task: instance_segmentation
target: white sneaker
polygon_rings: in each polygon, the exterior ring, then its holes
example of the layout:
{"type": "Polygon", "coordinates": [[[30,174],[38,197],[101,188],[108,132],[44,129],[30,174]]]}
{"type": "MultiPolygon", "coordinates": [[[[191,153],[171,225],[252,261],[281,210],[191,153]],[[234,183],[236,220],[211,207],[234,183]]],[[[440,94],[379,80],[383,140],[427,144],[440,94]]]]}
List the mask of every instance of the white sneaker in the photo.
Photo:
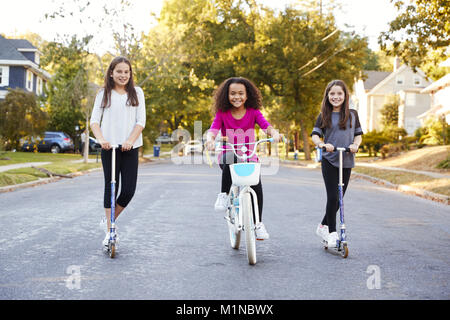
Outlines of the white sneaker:
{"type": "MultiPolygon", "coordinates": [[[[105,237],[102,243],[104,245],[102,246],[108,247],[110,237],[110,233],[109,231],[105,233],[105,237]]],[[[117,231],[117,227],[116,225],[115,232],[115,241],[116,247],[119,243],[119,237],[117,231]]]]}
{"type": "Polygon", "coordinates": [[[110,233],[108,231],[105,235],[105,237],[102,243],[104,245],[102,246],[108,247],[110,237],[110,233]]]}
{"type": "Polygon", "coordinates": [[[258,240],[265,240],[269,239],[269,235],[263,223],[261,222],[255,226],[256,238],[258,240]]]}
{"type": "Polygon", "coordinates": [[[328,247],[336,247],[337,243],[337,241],[339,238],[338,234],[336,233],[338,232],[333,232],[329,234],[328,239],[328,247]]]}
{"type": "Polygon", "coordinates": [[[217,199],[215,203],[215,211],[221,212],[226,210],[228,206],[228,197],[227,193],[219,193],[217,199]]]}
{"type": "Polygon", "coordinates": [[[328,226],[324,225],[323,225],[319,223],[316,230],[316,234],[324,240],[326,241],[328,240],[329,232],[328,226]]]}

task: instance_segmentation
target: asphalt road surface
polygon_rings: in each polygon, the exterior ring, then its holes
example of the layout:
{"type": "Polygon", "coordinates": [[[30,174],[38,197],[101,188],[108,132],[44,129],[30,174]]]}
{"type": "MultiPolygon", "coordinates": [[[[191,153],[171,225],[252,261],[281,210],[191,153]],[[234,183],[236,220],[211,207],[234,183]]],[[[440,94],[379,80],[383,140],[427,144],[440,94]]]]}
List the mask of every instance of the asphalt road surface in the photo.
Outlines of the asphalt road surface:
{"type": "Polygon", "coordinates": [[[214,212],[213,207],[220,185],[220,168],[203,165],[175,165],[171,161],[140,165],[137,191],[132,201],[118,220],[120,243],[116,258],[111,259],[100,249],[104,234],[98,225],[102,215],[103,180],[101,171],[36,187],[0,194],[0,299],[176,299],[279,299],[283,300],[328,299],[450,299],[450,207],[445,205],[380,187],[365,181],[352,178],[345,198],[346,220],[350,253],[347,259],[325,251],[314,231],[324,212],[326,196],[320,170],[281,166],[276,175],[263,175],[264,205],[263,218],[271,239],[257,243],[257,264],[251,267],[247,262],[244,239],[239,250],[230,248],[224,214],[214,212]]]}

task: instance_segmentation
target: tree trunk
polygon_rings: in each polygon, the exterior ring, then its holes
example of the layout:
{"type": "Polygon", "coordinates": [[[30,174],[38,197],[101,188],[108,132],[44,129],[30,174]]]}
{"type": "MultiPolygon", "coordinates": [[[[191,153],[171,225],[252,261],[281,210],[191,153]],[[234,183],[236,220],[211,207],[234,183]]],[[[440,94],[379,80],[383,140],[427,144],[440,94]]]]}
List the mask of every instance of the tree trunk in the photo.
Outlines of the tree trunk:
{"type": "Polygon", "coordinates": [[[297,150],[299,150],[299,138],[298,131],[295,131],[294,134],[294,151],[297,150]]]}
{"type": "Polygon", "coordinates": [[[304,122],[302,119],[299,120],[303,142],[303,148],[305,156],[305,160],[311,160],[311,155],[309,141],[309,136],[304,124],[304,122]]]}
{"type": "Polygon", "coordinates": [[[83,161],[84,163],[88,163],[89,151],[89,112],[86,112],[86,126],[84,134],[85,138],[84,144],[83,149],[84,147],[83,154],[83,161]]]}

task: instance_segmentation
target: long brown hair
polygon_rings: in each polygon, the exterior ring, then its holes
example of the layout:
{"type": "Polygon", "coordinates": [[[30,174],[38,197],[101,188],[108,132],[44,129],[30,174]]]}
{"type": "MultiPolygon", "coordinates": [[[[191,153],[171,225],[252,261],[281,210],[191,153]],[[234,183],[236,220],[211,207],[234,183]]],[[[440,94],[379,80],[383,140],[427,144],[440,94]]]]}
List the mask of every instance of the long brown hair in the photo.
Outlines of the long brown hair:
{"type": "Polygon", "coordinates": [[[127,101],[127,105],[132,106],[138,106],[139,104],[134,84],[132,68],[130,61],[126,58],[122,56],[118,56],[112,60],[105,74],[104,83],[104,92],[101,107],[105,108],[110,107],[111,103],[111,92],[115,85],[112,75],[113,71],[118,64],[123,62],[129,65],[130,71],[130,77],[128,82],[125,87],[128,97],[127,101]]]}
{"type": "Polygon", "coordinates": [[[341,87],[345,94],[344,101],[340,110],[339,128],[343,130],[346,129],[346,123],[350,117],[350,129],[351,127],[351,114],[349,108],[349,91],[344,81],[340,80],[332,80],[327,86],[325,90],[322,102],[321,111],[322,118],[321,129],[326,128],[331,128],[332,123],[331,122],[331,116],[333,107],[329,101],[328,95],[330,90],[333,86],[337,86],[341,87]]]}
{"type": "Polygon", "coordinates": [[[215,114],[218,110],[225,111],[232,109],[232,106],[229,100],[229,89],[230,85],[234,83],[243,84],[246,89],[247,99],[244,105],[246,108],[261,109],[262,105],[262,96],[260,90],[249,80],[245,78],[239,77],[232,77],[222,82],[216,90],[214,94],[214,99],[213,110],[215,114]]]}

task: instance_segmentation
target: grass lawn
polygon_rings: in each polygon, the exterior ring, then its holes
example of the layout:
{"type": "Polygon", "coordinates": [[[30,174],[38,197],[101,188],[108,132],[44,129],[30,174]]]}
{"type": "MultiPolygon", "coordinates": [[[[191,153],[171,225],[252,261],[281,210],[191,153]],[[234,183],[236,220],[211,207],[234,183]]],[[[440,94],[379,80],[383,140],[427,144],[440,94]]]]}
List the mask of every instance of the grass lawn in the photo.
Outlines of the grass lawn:
{"type": "Polygon", "coordinates": [[[375,168],[365,167],[360,167],[356,166],[352,171],[355,172],[365,174],[370,176],[388,181],[394,184],[398,184],[407,185],[411,187],[449,196],[450,196],[450,178],[435,178],[425,175],[401,171],[387,170],[375,168]]]}
{"type": "MultiPolygon", "coordinates": [[[[82,159],[82,156],[79,154],[61,153],[57,154],[47,153],[22,152],[2,152],[0,155],[0,166],[14,164],[18,163],[35,162],[62,162],[82,159]]],[[[89,155],[89,158],[94,159],[96,158],[96,155],[89,155]]]]}
{"type": "MultiPolygon", "coordinates": [[[[11,160],[0,160],[2,165],[29,162],[53,162],[43,166],[39,166],[40,168],[44,168],[54,173],[61,174],[67,174],[76,172],[89,170],[89,169],[101,167],[101,162],[95,163],[73,163],[72,161],[81,159],[81,155],[67,154],[35,153],[14,152],[9,152],[7,156],[11,158],[11,160]]],[[[0,187],[28,182],[37,180],[41,178],[47,178],[48,176],[44,173],[36,169],[30,167],[28,168],[22,168],[10,170],[4,172],[0,172],[0,187]]],[[[95,156],[89,156],[95,158],[95,156]]]]}

